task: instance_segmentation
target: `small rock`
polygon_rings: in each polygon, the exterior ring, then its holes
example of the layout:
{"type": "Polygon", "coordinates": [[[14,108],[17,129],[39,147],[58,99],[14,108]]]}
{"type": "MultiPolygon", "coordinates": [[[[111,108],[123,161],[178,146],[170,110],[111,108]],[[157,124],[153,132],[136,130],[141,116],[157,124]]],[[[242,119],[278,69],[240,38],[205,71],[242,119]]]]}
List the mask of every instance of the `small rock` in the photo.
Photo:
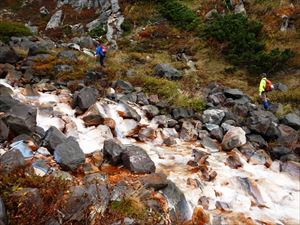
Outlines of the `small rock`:
{"type": "Polygon", "coordinates": [[[168,185],[167,176],[161,173],[155,173],[153,174],[144,175],[144,176],[140,178],[141,183],[143,184],[145,188],[152,188],[156,191],[160,190],[160,189],[164,188],[168,185]]]}

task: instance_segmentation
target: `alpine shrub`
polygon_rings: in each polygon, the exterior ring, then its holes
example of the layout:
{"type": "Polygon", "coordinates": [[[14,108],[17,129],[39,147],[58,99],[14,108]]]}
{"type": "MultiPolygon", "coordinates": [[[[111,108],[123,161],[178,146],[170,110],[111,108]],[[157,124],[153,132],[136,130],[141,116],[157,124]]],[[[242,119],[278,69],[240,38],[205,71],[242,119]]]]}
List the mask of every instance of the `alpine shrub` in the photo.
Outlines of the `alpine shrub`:
{"type": "Polygon", "coordinates": [[[29,29],[22,24],[9,22],[0,22],[0,40],[4,42],[4,43],[8,43],[11,37],[16,36],[14,37],[28,36],[32,34],[29,29]]]}
{"type": "Polygon", "coordinates": [[[263,25],[256,21],[250,20],[242,14],[229,14],[224,16],[216,14],[214,14],[214,19],[204,25],[203,31],[205,38],[212,38],[218,42],[224,44],[226,46],[223,50],[227,60],[235,66],[241,66],[254,73],[270,72],[273,70],[277,70],[289,60],[293,55],[292,51],[288,49],[281,51],[277,49],[273,49],[270,53],[265,50],[265,44],[259,39],[263,25]]]}
{"type": "Polygon", "coordinates": [[[167,1],[159,1],[161,2],[160,11],[162,15],[171,21],[177,26],[180,28],[188,30],[192,30],[196,31],[199,29],[200,25],[200,20],[198,16],[191,10],[187,7],[183,5],[177,0],[169,0],[167,1]]]}
{"type": "Polygon", "coordinates": [[[89,35],[93,38],[97,38],[101,36],[106,34],[106,30],[101,26],[99,26],[89,32],[89,35]]]}

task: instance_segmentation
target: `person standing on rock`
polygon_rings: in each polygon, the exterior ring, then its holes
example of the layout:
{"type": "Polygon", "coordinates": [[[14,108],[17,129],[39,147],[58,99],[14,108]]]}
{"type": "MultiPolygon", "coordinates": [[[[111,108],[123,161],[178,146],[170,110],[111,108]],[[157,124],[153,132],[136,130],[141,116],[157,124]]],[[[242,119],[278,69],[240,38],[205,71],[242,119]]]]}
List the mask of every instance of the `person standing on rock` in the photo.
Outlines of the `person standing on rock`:
{"type": "Polygon", "coordinates": [[[262,98],[262,103],[265,110],[268,110],[270,105],[269,100],[267,97],[267,92],[272,91],[274,87],[271,81],[267,79],[267,77],[266,73],[262,73],[264,74],[261,74],[261,79],[259,87],[259,93],[261,100],[262,98]]]}
{"type": "Polygon", "coordinates": [[[106,48],[102,43],[101,46],[99,42],[97,42],[96,49],[96,53],[95,55],[96,57],[99,56],[99,61],[101,65],[101,66],[105,67],[104,65],[104,61],[106,54],[106,48]]]}

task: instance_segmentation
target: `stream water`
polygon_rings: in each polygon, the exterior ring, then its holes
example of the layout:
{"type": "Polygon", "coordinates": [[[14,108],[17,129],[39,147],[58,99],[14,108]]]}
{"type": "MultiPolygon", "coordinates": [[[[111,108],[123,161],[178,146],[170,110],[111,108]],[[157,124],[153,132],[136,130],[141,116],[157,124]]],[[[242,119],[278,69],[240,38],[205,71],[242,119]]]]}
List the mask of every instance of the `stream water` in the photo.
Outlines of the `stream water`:
{"type": "MultiPolygon", "coordinates": [[[[214,214],[243,213],[246,218],[250,217],[256,224],[286,224],[293,225],[300,224],[300,182],[299,177],[293,177],[286,173],[280,172],[280,162],[274,161],[269,169],[263,165],[255,165],[248,163],[245,157],[240,152],[235,152],[244,166],[237,169],[230,168],[226,162],[227,154],[223,152],[211,152],[207,149],[201,148],[198,142],[188,143],[177,140],[177,145],[170,147],[163,146],[161,135],[162,131],[154,121],[149,121],[138,106],[133,106],[143,119],[138,123],[156,129],[156,139],[148,142],[138,142],[132,138],[127,138],[126,134],[135,124],[120,117],[118,111],[122,111],[122,105],[108,100],[104,99],[95,104],[101,113],[114,120],[116,124],[115,133],[118,139],[125,144],[136,144],[145,149],[156,165],[156,172],[165,173],[183,192],[190,206],[190,217],[200,197],[205,196],[207,200],[207,212],[214,214]],[[210,154],[207,159],[209,169],[218,173],[213,181],[204,181],[198,172],[193,170],[187,165],[188,161],[193,159],[193,149],[199,149],[210,154]],[[221,212],[216,209],[218,205],[224,210],[221,212]]],[[[23,88],[14,88],[14,97],[25,103],[35,105],[38,109],[37,124],[46,130],[51,126],[55,126],[67,135],[76,137],[82,149],[86,154],[102,149],[104,140],[114,136],[108,127],[101,125],[97,127],[85,127],[84,122],[80,116],[76,117],[75,112],[70,105],[72,96],[68,90],[60,90],[49,93],[41,93],[37,96],[23,96],[23,88]]],[[[1,83],[9,86],[2,79],[1,83]]],[[[229,224],[227,221],[219,224],[229,224]]],[[[241,224],[234,222],[230,224],[241,224]]]]}

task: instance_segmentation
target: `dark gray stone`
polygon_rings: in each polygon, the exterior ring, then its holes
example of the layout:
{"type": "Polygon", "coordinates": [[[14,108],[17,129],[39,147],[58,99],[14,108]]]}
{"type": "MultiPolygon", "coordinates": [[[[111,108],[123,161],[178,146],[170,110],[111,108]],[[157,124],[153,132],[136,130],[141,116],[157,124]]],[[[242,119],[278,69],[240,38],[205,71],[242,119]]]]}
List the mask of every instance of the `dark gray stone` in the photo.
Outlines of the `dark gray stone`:
{"type": "Polygon", "coordinates": [[[87,87],[82,89],[78,92],[75,92],[73,99],[73,107],[79,106],[80,109],[84,111],[86,110],[97,101],[97,99],[99,92],[94,88],[87,87]]]}
{"type": "Polygon", "coordinates": [[[179,123],[175,120],[165,115],[158,115],[160,116],[155,116],[152,120],[151,122],[158,125],[158,127],[166,128],[167,127],[173,127],[179,123]]]}
{"type": "Polygon", "coordinates": [[[47,51],[47,48],[42,45],[38,44],[34,44],[29,47],[28,56],[35,56],[40,54],[44,54],[47,53],[48,49],[47,51]]]}
{"type": "Polygon", "coordinates": [[[123,147],[115,141],[112,139],[108,140],[105,140],[104,143],[103,150],[103,154],[104,158],[108,160],[111,164],[116,165],[120,163],[121,163],[121,156],[124,150],[124,147],[123,147]]]}
{"type": "Polygon", "coordinates": [[[70,189],[68,197],[66,200],[66,202],[61,210],[64,215],[64,221],[81,221],[84,217],[86,213],[87,208],[91,205],[92,201],[90,196],[88,192],[84,187],[80,186],[74,186],[70,188],[70,189]]]}
{"type": "Polygon", "coordinates": [[[249,134],[251,135],[247,135],[248,142],[249,140],[255,147],[260,148],[266,149],[268,147],[268,143],[265,141],[261,135],[253,134],[249,134]]]}
{"type": "Polygon", "coordinates": [[[57,58],[60,59],[62,59],[75,62],[79,60],[78,59],[74,51],[70,50],[65,50],[63,51],[62,51],[57,54],[57,58]]]}
{"type": "Polygon", "coordinates": [[[280,83],[276,83],[278,84],[274,84],[274,89],[277,90],[285,92],[288,91],[288,86],[284,84],[280,83]]]}
{"type": "Polygon", "coordinates": [[[4,122],[0,119],[0,142],[6,141],[8,137],[9,133],[9,129],[4,122]]]}
{"type": "Polygon", "coordinates": [[[283,146],[274,146],[276,147],[272,147],[269,151],[269,152],[273,159],[280,159],[282,156],[292,153],[292,150],[283,146]]]}
{"type": "Polygon", "coordinates": [[[20,152],[15,150],[11,150],[3,154],[0,158],[0,172],[6,173],[7,174],[16,171],[16,170],[25,166],[25,162],[24,158],[20,152]]]}
{"type": "Polygon", "coordinates": [[[247,119],[247,125],[250,130],[259,134],[264,135],[266,134],[268,130],[271,126],[272,122],[278,123],[278,119],[275,117],[273,113],[266,111],[262,111],[258,110],[260,111],[255,111],[251,112],[251,116],[247,119]]]}
{"type": "Polygon", "coordinates": [[[52,126],[47,130],[47,131],[43,140],[43,146],[45,146],[49,151],[53,153],[53,152],[58,145],[64,143],[67,139],[67,137],[59,130],[56,127],[52,126]]]}
{"type": "Polygon", "coordinates": [[[210,131],[210,134],[211,138],[218,140],[220,142],[222,142],[224,134],[223,133],[223,129],[220,127],[213,129],[210,131]]]}
{"type": "Polygon", "coordinates": [[[172,110],[172,114],[175,120],[179,120],[180,119],[192,117],[194,114],[193,110],[185,108],[181,108],[183,107],[179,108],[176,108],[172,110]]]}
{"type": "Polygon", "coordinates": [[[137,146],[131,145],[127,146],[126,147],[126,151],[124,151],[122,155],[122,159],[124,167],[135,173],[150,173],[155,172],[156,167],[154,163],[145,151],[141,148],[137,146]]]}
{"type": "Polygon", "coordinates": [[[5,113],[7,112],[13,107],[20,102],[18,102],[18,101],[14,99],[9,95],[1,95],[0,100],[0,112],[5,112],[5,113]]]}
{"type": "Polygon", "coordinates": [[[117,100],[121,101],[126,102],[128,101],[134,103],[138,102],[137,101],[137,94],[135,93],[130,93],[125,95],[124,95],[117,100]]]}
{"type": "Polygon", "coordinates": [[[224,91],[224,95],[228,98],[236,99],[240,99],[242,97],[246,95],[240,90],[238,89],[227,89],[224,91]]]}
{"type": "Polygon", "coordinates": [[[154,67],[155,72],[156,77],[157,76],[166,78],[172,80],[180,80],[178,79],[182,78],[182,73],[180,72],[176,69],[168,64],[159,64],[154,67]]]}
{"type": "Polygon", "coordinates": [[[149,102],[147,96],[142,92],[141,92],[137,94],[137,103],[141,105],[149,105],[149,102]]]}
{"type": "Polygon", "coordinates": [[[162,190],[163,195],[165,196],[170,206],[173,206],[169,210],[170,217],[171,221],[175,224],[179,224],[190,219],[192,215],[189,205],[186,200],[185,197],[184,193],[171,181],[169,181],[167,187],[162,190]]]}
{"type": "Polygon", "coordinates": [[[208,96],[208,101],[215,105],[223,104],[225,102],[226,98],[222,92],[217,92],[219,93],[215,93],[208,96]]]}
{"type": "Polygon", "coordinates": [[[219,151],[219,147],[217,143],[210,138],[206,136],[206,137],[203,138],[200,143],[201,143],[201,144],[204,148],[208,150],[212,153],[218,152],[219,151]]]}
{"type": "Polygon", "coordinates": [[[159,110],[156,106],[150,105],[146,105],[142,107],[143,110],[146,114],[147,118],[151,119],[159,114],[159,110]]]}
{"type": "Polygon", "coordinates": [[[118,92],[126,92],[128,93],[132,91],[133,89],[133,87],[129,82],[121,80],[116,80],[118,81],[114,81],[112,85],[113,88],[118,92]]]}
{"type": "Polygon", "coordinates": [[[8,46],[3,46],[1,47],[0,45],[0,63],[7,63],[14,64],[18,62],[19,58],[13,49],[12,49],[8,46]]]}
{"type": "Polygon", "coordinates": [[[128,119],[133,119],[139,122],[141,120],[141,116],[137,113],[135,109],[134,109],[130,106],[127,104],[123,102],[118,103],[124,108],[124,112],[123,110],[124,115],[122,115],[123,118],[128,119]]]}
{"type": "Polygon", "coordinates": [[[297,114],[293,113],[291,113],[287,114],[282,120],[282,123],[286,124],[286,125],[291,127],[297,130],[300,129],[300,118],[297,114]]]}
{"type": "Polygon", "coordinates": [[[144,175],[144,176],[140,178],[141,183],[143,184],[145,188],[152,188],[156,191],[157,191],[166,187],[168,184],[167,176],[165,174],[159,173],[152,173],[154,174],[150,174],[144,175]]]}
{"type": "Polygon", "coordinates": [[[72,171],[76,170],[79,165],[84,163],[85,161],[85,156],[77,141],[72,137],[68,137],[66,141],[56,146],[54,153],[54,158],[57,163],[65,170],[72,170],[72,171]]]}

